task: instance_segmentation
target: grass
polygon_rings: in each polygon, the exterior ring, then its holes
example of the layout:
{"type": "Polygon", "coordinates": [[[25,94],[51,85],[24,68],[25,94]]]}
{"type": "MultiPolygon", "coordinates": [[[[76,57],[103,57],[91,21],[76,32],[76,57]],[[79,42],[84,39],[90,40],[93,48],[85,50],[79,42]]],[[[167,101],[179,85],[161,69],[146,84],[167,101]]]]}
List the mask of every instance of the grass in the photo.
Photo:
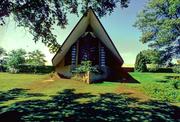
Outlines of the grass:
{"type": "Polygon", "coordinates": [[[47,78],[49,76],[47,75],[43,75],[27,74],[14,74],[4,73],[0,73],[0,90],[3,91],[9,90],[15,88],[23,88],[27,86],[33,82],[36,81],[36,82],[47,78]]]}
{"type": "Polygon", "coordinates": [[[59,91],[63,91],[65,89],[76,89],[76,93],[91,93],[97,95],[98,95],[101,93],[107,93],[111,92],[113,93],[116,87],[119,87],[115,84],[119,84],[117,83],[106,82],[102,84],[94,84],[88,85],[88,84],[77,81],[72,80],[62,79],[61,80],[57,79],[51,82],[47,80],[47,79],[51,79],[50,78],[49,74],[45,75],[26,74],[14,74],[4,73],[0,73],[0,91],[5,92],[12,89],[20,88],[24,89],[28,89],[28,91],[26,92],[33,93],[40,93],[45,95],[41,97],[30,97],[32,98],[21,97],[17,99],[10,100],[6,102],[3,103],[3,105],[8,105],[18,101],[30,100],[39,99],[49,99],[51,95],[56,95],[59,91]]]}
{"type": "MultiPolygon", "coordinates": [[[[168,84],[166,83],[169,79],[170,78],[174,76],[180,76],[179,74],[171,73],[140,73],[134,72],[136,73],[130,73],[134,78],[140,82],[139,84],[134,83],[136,84],[130,83],[124,84],[116,82],[106,82],[94,84],[89,85],[78,81],[63,79],[56,79],[53,81],[49,81],[46,79],[50,79],[50,75],[45,75],[25,74],[18,74],[0,73],[0,91],[6,91],[14,88],[18,88],[29,89],[29,92],[34,93],[41,93],[47,95],[45,96],[55,95],[56,93],[65,89],[76,89],[77,94],[78,93],[89,93],[97,95],[99,94],[106,93],[116,93],[118,88],[119,87],[124,88],[135,89],[148,94],[145,90],[148,90],[145,88],[152,85],[155,86],[163,86],[168,84]]],[[[45,97],[43,98],[47,98],[49,97],[45,97]]]]}
{"type": "MultiPolygon", "coordinates": [[[[139,84],[135,83],[129,83],[107,82],[100,83],[94,84],[88,84],[77,81],[64,79],[57,79],[51,80],[49,74],[44,75],[26,74],[18,74],[0,73],[0,113],[3,113],[4,109],[6,111],[12,112],[13,110],[17,110],[22,112],[26,110],[30,112],[29,114],[24,114],[23,117],[18,117],[24,120],[30,121],[43,120],[47,115],[44,115],[44,106],[48,109],[47,116],[52,116],[52,114],[58,114],[62,115],[62,119],[73,115],[76,119],[77,110],[83,111],[85,117],[97,116],[108,120],[116,121],[118,114],[127,118],[123,120],[128,119],[132,121],[140,120],[144,121],[148,116],[151,121],[159,119],[159,121],[168,119],[172,120],[176,119],[176,115],[169,116],[168,112],[174,111],[174,115],[178,109],[173,107],[174,104],[178,106],[180,105],[180,101],[178,101],[178,97],[173,94],[180,95],[180,90],[168,89],[171,85],[168,81],[175,76],[179,76],[179,74],[171,73],[130,73],[134,78],[140,82],[139,84]],[[123,113],[117,113],[114,111],[125,111],[128,109],[126,117],[123,113]],[[36,113],[37,109],[38,108],[40,116],[36,113]],[[174,97],[177,97],[177,101],[173,101],[174,97]],[[176,102],[172,105],[168,104],[171,102],[176,102]],[[107,116],[98,114],[102,112],[107,116]],[[159,114],[154,114],[158,111],[160,111],[159,114]],[[159,90],[158,92],[154,92],[155,90],[159,90]],[[158,96],[166,96],[163,98],[158,96]],[[144,110],[144,113],[139,112],[144,110]],[[10,106],[7,109],[6,106],[10,106]],[[57,108],[58,105],[61,108],[57,108]],[[75,106],[70,108],[69,106],[75,106]],[[62,109],[64,111],[61,113],[62,109]],[[90,112],[94,111],[94,113],[90,112]],[[171,118],[175,116],[175,118],[171,118]]],[[[48,118],[52,121],[58,120],[56,118],[55,120],[48,118]]],[[[83,118],[77,118],[80,120],[83,118]]],[[[0,118],[1,121],[1,115],[0,118]]]]}
{"type": "MultiPolygon", "coordinates": [[[[174,81],[174,77],[180,77],[180,74],[170,73],[137,73],[131,73],[132,76],[139,81],[140,81],[140,84],[136,86],[137,87],[142,91],[148,95],[154,98],[161,100],[173,102],[177,102],[178,106],[180,102],[180,90],[173,87],[172,81],[174,81]]],[[[179,82],[180,78],[177,80],[175,81],[179,82]]],[[[135,87],[135,86],[136,85],[132,86],[133,87],[135,87]]],[[[128,85],[130,86],[129,83],[128,85]]]]}

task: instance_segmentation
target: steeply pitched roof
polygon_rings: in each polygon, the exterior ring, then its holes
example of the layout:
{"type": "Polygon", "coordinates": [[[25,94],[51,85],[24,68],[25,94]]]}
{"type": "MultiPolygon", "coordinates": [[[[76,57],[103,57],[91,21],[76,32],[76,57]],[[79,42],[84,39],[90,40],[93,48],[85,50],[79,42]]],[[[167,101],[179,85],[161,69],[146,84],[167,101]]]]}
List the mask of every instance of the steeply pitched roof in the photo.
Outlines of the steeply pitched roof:
{"type": "Polygon", "coordinates": [[[53,65],[55,66],[59,64],[59,63],[63,58],[66,54],[70,48],[86,30],[89,25],[90,25],[93,30],[93,34],[94,33],[96,37],[98,37],[101,41],[114,55],[119,61],[121,66],[124,62],[117,50],[111,39],[105,30],[103,26],[98,18],[92,9],[90,8],[82,17],[73,29],[64,42],[53,58],[52,61],[53,65]]]}

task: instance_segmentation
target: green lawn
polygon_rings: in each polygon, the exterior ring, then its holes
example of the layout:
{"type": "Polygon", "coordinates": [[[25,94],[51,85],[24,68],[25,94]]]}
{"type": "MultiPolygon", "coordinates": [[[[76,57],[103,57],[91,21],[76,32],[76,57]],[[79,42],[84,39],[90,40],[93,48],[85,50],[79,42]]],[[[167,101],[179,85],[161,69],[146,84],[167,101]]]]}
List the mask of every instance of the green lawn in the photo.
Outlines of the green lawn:
{"type": "MultiPolygon", "coordinates": [[[[55,121],[59,120],[70,121],[69,119],[85,120],[91,118],[91,120],[116,121],[143,121],[147,119],[151,121],[156,120],[162,121],[168,119],[173,121],[177,119],[177,112],[180,108],[176,107],[180,105],[180,90],[174,89],[170,81],[172,77],[176,76],[180,76],[179,74],[171,73],[129,73],[140,83],[128,83],[110,82],[106,82],[94,84],[88,84],[77,81],[70,80],[64,79],[58,79],[50,80],[50,75],[16,74],[0,73],[0,114],[6,113],[14,111],[22,112],[24,116],[19,116],[19,118],[14,118],[17,119],[32,121],[42,121],[44,120],[55,121]],[[121,119],[117,117],[121,115],[121,119]],[[78,116],[85,116],[81,118],[78,116]],[[103,112],[105,114],[100,114],[103,112]],[[154,113],[159,113],[155,115],[154,113]]],[[[1,115],[0,118],[1,121],[1,115]]]]}

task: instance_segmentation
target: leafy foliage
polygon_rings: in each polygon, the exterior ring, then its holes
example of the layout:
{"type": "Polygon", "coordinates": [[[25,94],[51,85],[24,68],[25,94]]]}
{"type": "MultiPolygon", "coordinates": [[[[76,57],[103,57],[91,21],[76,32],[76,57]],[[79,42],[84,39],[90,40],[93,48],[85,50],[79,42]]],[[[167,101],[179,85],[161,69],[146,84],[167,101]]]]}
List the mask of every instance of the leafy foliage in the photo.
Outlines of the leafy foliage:
{"type": "Polygon", "coordinates": [[[175,89],[180,89],[180,78],[175,79],[171,80],[171,84],[173,85],[175,89]]]}
{"type": "Polygon", "coordinates": [[[46,61],[44,58],[45,58],[45,56],[41,51],[37,50],[33,51],[28,53],[28,56],[25,50],[21,49],[19,49],[15,50],[9,51],[11,52],[7,54],[7,57],[3,58],[3,60],[1,61],[3,72],[5,68],[8,71],[12,73],[22,72],[25,73],[43,73],[47,72],[47,73],[51,72],[53,68],[52,67],[44,66],[46,61]],[[41,70],[43,71],[40,71],[41,70]]]}
{"type": "Polygon", "coordinates": [[[148,94],[154,98],[165,101],[175,102],[179,102],[180,100],[179,91],[173,87],[175,86],[170,83],[162,83],[160,84],[149,84],[142,87],[144,87],[144,91],[148,94]]]}
{"type": "Polygon", "coordinates": [[[148,64],[148,68],[147,66],[148,71],[153,72],[157,72],[160,68],[158,64],[148,64]]]}
{"type": "Polygon", "coordinates": [[[14,73],[18,72],[18,67],[20,64],[24,64],[25,62],[25,57],[26,51],[22,49],[17,49],[19,50],[12,50],[8,55],[7,62],[6,66],[10,72],[14,73]]]}
{"type": "Polygon", "coordinates": [[[180,60],[177,60],[177,64],[180,65],[180,60]]]}
{"type": "Polygon", "coordinates": [[[0,57],[4,55],[5,53],[6,55],[6,50],[5,52],[4,48],[0,47],[0,57]]]}
{"type": "Polygon", "coordinates": [[[93,72],[98,72],[97,68],[93,66],[92,67],[92,62],[90,61],[82,61],[80,66],[76,68],[74,68],[76,69],[71,72],[76,73],[87,73],[88,71],[93,72]]]}
{"type": "Polygon", "coordinates": [[[56,52],[60,45],[58,44],[56,40],[56,36],[52,32],[53,28],[54,30],[53,25],[57,25],[61,27],[61,28],[65,28],[65,27],[68,23],[67,15],[70,14],[75,14],[77,15],[81,12],[77,11],[79,10],[83,13],[91,6],[98,14],[100,16],[104,16],[104,15],[112,13],[115,7],[120,3],[121,7],[127,7],[129,0],[76,0],[2,0],[0,3],[0,24],[3,25],[6,23],[5,18],[6,18],[12,15],[18,26],[20,26],[28,28],[30,33],[34,36],[34,41],[36,42],[40,39],[45,45],[49,47],[52,52],[56,52]]]}
{"type": "Polygon", "coordinates": [[[53,66],[38,65],[19,65],[18,68],[19,72],[22,73],[49,73],[53,71],[54,71],[53,66]]]}
{"type": "Polygon", "coordinates": [[[180,65],[177,65],[173,67],[173,72],[176,73],[180,73],[180,65]]]}
{"type": "Polygon", "coordinates": [[[41,51],[37,50],[33,51],[28,53],[28,58],[26,62],[27,64],[32,65],[39,65],[37,66],[45,65],[46,60],[45,59],[44,60],[45,56],[41,51]]]}
{"type": "Polygon", "coordinates": [[[146,59],[144,55],[143,55],[141,51],[136,57],[135,67],[135,71],[139,72],[143,72],[147,71],[146,63],[146,59]]]}
{"type": "Polygon", "coordinates": [[[142,32],[142,36],[140,41],[143,43],[148,43],[151,48],[156,49],[162,52],[161,54],[161,58],[168,64],[172,59],[180,56],[180,18],[180,1],[178,0],[150,0],[145,8],[141,11],[137,17],[137,22],[133,25],[138,28],[142,32]]]}
{"type": "Polygon", "coordinates": [[[149,49],[147,50],[143,50],[142,53],[146,59],[146,63],[149,64],[161,64],[162,62],[160,57],[161,53],[157,50],[153,50],[149,49]]]}

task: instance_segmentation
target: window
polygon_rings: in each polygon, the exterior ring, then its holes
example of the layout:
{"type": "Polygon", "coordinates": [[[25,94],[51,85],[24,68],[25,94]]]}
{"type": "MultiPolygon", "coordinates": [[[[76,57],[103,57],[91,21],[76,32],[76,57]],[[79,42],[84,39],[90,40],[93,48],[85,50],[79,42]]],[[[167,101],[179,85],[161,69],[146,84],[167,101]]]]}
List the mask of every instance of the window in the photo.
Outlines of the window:
{"type": "Polygon", "coordinates": [[[79,44],[79,53],[78,60],[78,64],[80,64],[82,60],[83,61],[89,60],[93,63],[91,64],[94,65],[98,64],[99,60],[99,54],[98,43],[98,39],[93,37],[92,36],[90,33],[88,34],[84,37],[80,39],[79,44]]]}

